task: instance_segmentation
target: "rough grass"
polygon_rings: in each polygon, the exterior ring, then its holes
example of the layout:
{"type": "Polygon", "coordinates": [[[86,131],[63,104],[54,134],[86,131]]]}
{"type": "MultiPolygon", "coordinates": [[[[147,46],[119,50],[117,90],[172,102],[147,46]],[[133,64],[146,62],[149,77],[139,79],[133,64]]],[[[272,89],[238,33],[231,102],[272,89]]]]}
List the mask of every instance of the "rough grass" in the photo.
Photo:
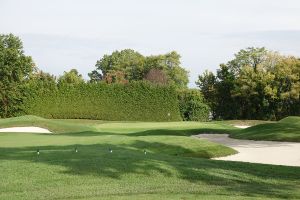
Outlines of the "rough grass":
{"type": "Polygon", "coordinates": [[[199,139],[187,136],[201,132],[232,132],[240,130],[225,123],[207,123],[185,122],[158,123],[112,122],[77,120],[49,120],[32,116],[0,120],[0,127],[19,125],[38,125],[57,132],[56,134],[6,133],[0,133],[0,199],[229,199],[267,199],[300,198],[300,168],[212,160],[204,159],[210,157],[233,153],[232,149],[199,139]],[[40,149],[40,156],[36,154],[36,149],[40,149]],[[79,149],[76,154],[74,148],[79,149]],[[114,150],[110,154],[109,149],[114,150]],[[144,150],[148,151],[146,156],[144,150]]]}
{"type": "Polygon", "coordinates": [[[281,141],[300,142],[300,117],[287,117],[277,122],[273,123],[260,124],[243,130],[237,131],[233,131],[231,135],[230,134],[231,137],[241,139],[260,140],[281,141]]]}

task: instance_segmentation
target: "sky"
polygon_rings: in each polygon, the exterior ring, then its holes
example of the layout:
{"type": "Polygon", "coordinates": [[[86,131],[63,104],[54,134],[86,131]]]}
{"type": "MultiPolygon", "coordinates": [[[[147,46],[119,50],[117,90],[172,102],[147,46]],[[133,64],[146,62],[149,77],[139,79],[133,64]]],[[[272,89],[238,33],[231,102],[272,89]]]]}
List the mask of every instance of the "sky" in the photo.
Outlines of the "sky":
{"type": "Polygon", "coordinates": [[[88,80],[87,74],[95,68],[95,63],[105,54],[109,54],[116,50],[120,50],[128,48],[133,49],[145,55],[163,54],[175,50],[181,55],[182,66],[190,72],[190,80],[189,87],[194,87],[199,74],[203,73],[207,69],[214,72],[221,64],[233,59],[235,53],[244,48],[251,47],[265,47],[271,50],[278,51],[282,54],[300,56],[300,0],[150,0],[53,0],[49,1],[43,0],[0,0],[0,34],[12,33],[20,37],[23,42],[25,54],[31,56],[39,69],[57,76],[75,67],[88,80]]]}

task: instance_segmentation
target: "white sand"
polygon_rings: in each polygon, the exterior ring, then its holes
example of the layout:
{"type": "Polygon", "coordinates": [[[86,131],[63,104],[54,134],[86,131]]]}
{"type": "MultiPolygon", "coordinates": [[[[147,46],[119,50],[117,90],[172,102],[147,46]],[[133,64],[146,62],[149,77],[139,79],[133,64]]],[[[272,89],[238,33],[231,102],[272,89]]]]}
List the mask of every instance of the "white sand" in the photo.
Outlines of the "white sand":
{"type": "Polygon", "coordinates": [[[30,133],[52,133],[48,130],[43,128],[37,127],[13,127],[9,128],[4,128],[0,129],[0,132],[15,132],[30,133]]]}
{"type": "Polygon", "coordinates": [[[241,128],[243,129],[251,127],[252,126],[242,125],[234,125],[234,127],[241,128]]]}
{"type": "Polygon", "coordinates": [[[219,160],[241,161],[246,162],[259,163],[279,165],[296,166],[300,166],[300,143],[292,142],[283,142],[263,141],[241,140],[229,138],[227,134],[201,134],[196,136],[201,138],[227,146],[232,148],[238,151],[239,153],[229,156],[225,157],[213,158],[219,160]]]}

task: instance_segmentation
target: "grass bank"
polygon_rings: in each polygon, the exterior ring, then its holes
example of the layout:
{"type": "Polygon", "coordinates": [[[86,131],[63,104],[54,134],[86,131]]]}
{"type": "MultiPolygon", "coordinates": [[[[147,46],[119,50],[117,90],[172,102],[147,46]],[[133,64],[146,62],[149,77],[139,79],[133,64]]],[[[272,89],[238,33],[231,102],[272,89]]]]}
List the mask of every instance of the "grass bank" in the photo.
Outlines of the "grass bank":
{"type": "Polygon", "coordinates": [[[266,123],[257,125],[243,130],[237,131],[233,131],[230,136],[234,138],[241,139],[260,140],[279,141],[300,142],[300,117],[288,117],[274,123],[266,123]]]}

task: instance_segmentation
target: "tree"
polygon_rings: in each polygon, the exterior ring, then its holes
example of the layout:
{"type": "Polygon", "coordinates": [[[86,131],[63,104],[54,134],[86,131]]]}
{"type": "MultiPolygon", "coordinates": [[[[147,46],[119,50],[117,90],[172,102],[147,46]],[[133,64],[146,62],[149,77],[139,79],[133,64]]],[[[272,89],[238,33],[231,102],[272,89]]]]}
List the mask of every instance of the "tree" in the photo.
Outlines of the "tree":
{"type": "Polygon", "coordinates": [[[216,117],[224,119],[268,119],[277,120],[289,115],[300,115],[300,63],[298,58],[280,55],[279,53],[267,50],[264,48],[248,48],[244,50],[241,50],[236,54],[234,59],[225,64],[221,64],[216,76],[207,72],[200,76],[197,84],[200,88],[204,96],[211,106],[216,117]]]}
{"type": "Polygon", "coordinates": [[[35,67],[34,63],[31,57],[24,54],[23,45],[20,39],[12,34],[7,35],[0,35],[0,106],[0,117],[7,117],[14,116],[18,112],[22,110],[22,103],[26,95],[26,83],[28,80],[35,67]]]}
{"type": "Polygon", "coordinates": [[[70,85],[75,85],[79,84],[84,83],[84,81],[81,74],[79,74],[79,73],[76,69],[72,69],[68,72],[64,71],[64,74],[58,78],[58,85],[65,85],[63,84],[70,85]]]}
{"type": "Polygon", "coordinates": [[[124,84],[128,83],[128,80],[124,77],[126,77],[125,73],[123,71],[109,70],[106,74],[105,78],[105,82],[109,84],[113,83],[124,84]]]}
{"type": "Polygon", "coordinates": [[[235,58],[227,63],[227,65],[230,71],[236,75],[240,73],[241,68],[247,66],[251,67],[256,71],[258,65],[267,60],[267,56],[268,52],[264,47],[260,48],[251,47],[244,49],[240,50],[236,55],[235,53],[235,58]]]}
{"type": "Polygon", "coordinates": [[[265,69],[263,65],[259,66],[258,65],[256,70],[250,66],[246,66],[241,69],[239,75],[235,81],[235,87],[232,93],[233,97],[239,98],[241,103],[240,110],[240,116],[245,119],[261,119],[270,118],[270,111],[269,107],[270,103],[270,94],[272,97],[271,91],[273,90],[268,90],[274,79],[274,75],[265,69]]]}
{"type": "Polygon", "coordinates": [[[167,83],[175,86],[178,88],[186,88],[188,81],[188,73],[185,69],[180,66],[180,55],[175,51],[162,55],[148,56],[144,56],[138,52],[130,49],[125,49],[125,50],[113,52],[111,55],[104,55],[101,59],[97,61],[96,66],[96,71],[90,72],[90,81],[93,82],[96,76],[100,80],[106,80],[106,82],[117,80],[116,74],[123,74],[125,80],[129,81],[140,81],[146,78],[146,75],[153,69],[161,70],[165,74],[167,78],[167,83]]]}
{"type": "Polygon", "coordinates": [[[56,78],[55,76],[48,73],[44,72],[41,70],[35,70],[31,75],[28,84],[28,89],[29,89],[31,93],[43,92],[44,91],[52,90],[56,89],[57,85],[56,78]]]}
{"type": "Polygon", "coordinates": [[[300,92],[300,60],[294,57],[289,57],[285,57],[278,62],[273,69],[275,76],[272,86],[276,102],[276,115],[280,118],[289,115],[300,115],[300,102],[299,98],[300,92]]]}
{"type": "Polygon", "coordinates": [[[217,98],[216,91],[217,93],[216,82],[217,80],[215,75],[207,70],[203,73],[204,74],[198,76],[198,81],[196,81],[196,85],[200,88],[201,92],[203,95],[206,102],[210,107],[212,109],[212,113],[215,118],[216,116],[216,112],[215,112],[217,104],[217,101],[216,96],[217,98]]]}
{"type": "Polygon", "coordinates": [[[144,65],[144,56],[137,52],[133,50],[129,49],[124,49],[126,50],[119,51],[115,51],[110,55],[104,55],[101,59],[97,61],[96,65],[95,65],[97,70],[100,70],[104,79],[107,75],[109,73],[113,71],[120,71],[124,73],[125,74],[125,78],[130,81],[133,80],[142,80],[144,73],[143,75],[144,65]]]}
{"type": "Polygon", "coordinates": [[[94,83],[101,82],[99,81],[103,80],[103,78],[102,74],[97,71],[98,70],[93,70],[92,72],[88,73],[89,78],[90,76],[90,81],[88,82],[94,83]]]}
{"type": "Polygon", "coordinates": [[[180,55],[175,51],[162,55],[152,56],[146,57],[145,64],[145,72],[147,73],[152,69],[158,69],[163,71],[166,75],[168,80],[168,84],[173,85],[178,88],[187,88],[187,85],[189,81],[188,78],[188,71],[184,69],[181,65],[180,59],[180,55]]]}
{"type": "Polygon", "coordinates": [[[234,118],[239,116],[239,108],[237,104],[238,99],[234,98],[233,99],[232,92],[234,90],[235,84],[235,80],[236,78],[233,73],[228,66],[229,65],[221,64],[219,69],[217,71],[217,80],[215,88],[216,88],[216,99],[217,103],[215,113],[217,113],[216,117],[219,118],[225,119],[229,119],[234,118]]]}
{"type": "Polygon", "coordinates": [[[210,109],[208,105],[204,103],[204,99],[202,94],[201,94],[199,90],[195,89],[181,89],[177,91],[178,95],[179,104],[179,108],[182,119],[186,121],[208,121],[209,117],[210,109]]]}

